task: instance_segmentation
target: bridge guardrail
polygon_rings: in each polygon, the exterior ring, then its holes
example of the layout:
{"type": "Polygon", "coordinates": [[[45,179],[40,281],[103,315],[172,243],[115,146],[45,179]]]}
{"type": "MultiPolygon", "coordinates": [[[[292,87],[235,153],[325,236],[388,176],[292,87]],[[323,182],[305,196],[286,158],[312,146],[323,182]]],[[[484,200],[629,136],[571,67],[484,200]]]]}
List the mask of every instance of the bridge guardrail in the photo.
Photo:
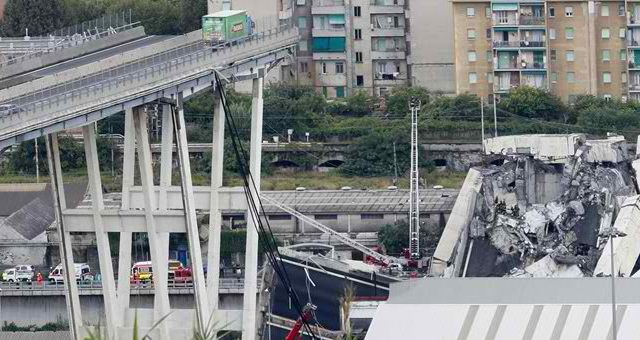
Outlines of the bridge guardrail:
{"type": "MultiPolygon", "coordinates": [[[[22,282],[10,283],[4,282],[0,284],[0,291],[37,291],[41,292],[46,291],[63,291],[66,286],[63,282],[59,282],[55,283],[46,281],[38,283],[40,282],[31,282],[22,282]]],[[[220,289],[244,289],[244,277],[239,277],[237,278],[220,278],[219,285],[220,289]]],[[[93,280],[77,282],[79,290],[102,290],[102,282],[93,280]]],[[[191,282],[168,280],[168,289],[193,289],[193,283],[191,282]]],[[[130,288],[132,291],[139,290],[153,290],[154,286],[153,282],[130,282],[130,288]]]]}
{"type": "Polygon", "coordinates": [[[128,63],[111,68],[45,89],[34,92],[8,100],[1,104],[10,104],[11,108],[0,117],[0,136],[3,127],[15,124],[14,129],[26,128],[35,123],[34,120],[40,118],[37,113],[50,113],[50,109],[60,112],[98,101],[114,95],[129,91],[139,91],[141,86],[164,82],[174,78],[178,78],[201,71],[211,70],[214,66],[214,58],[234,57],[228,61],[223,60],[221,64],[235,60],[241,57],[249,58],[265,48],[259,42],[292,28],[291,20],[281,20],[275,19],[270,26],[268,21],[256,22],[256,33],[247,37],[207,48],[203,41],[188,44],[128,63]],[[255,45],[255,49],[250,48],[255,45]]]}
{"type": "Polygon", "coordinates": [[[33,37],[29,40],[10,38],[5,38],[0,40],[0,50],[8,52],[20,49],[11,46],[18,45],[28,45],[28,52],[22,55],[12,58],[0,63],[0,69],[7,66],[23,62],[40,56],[67,48],[82,45],[89,41],[95,40],[107,35],[115,34],[138,26],[141,22],[133,22],[132,17],[131,10],[112,14],[54,31],[47,36],[39,37],[33,37]],[[36,49],[34,44],[44,44],[36,49]]]}

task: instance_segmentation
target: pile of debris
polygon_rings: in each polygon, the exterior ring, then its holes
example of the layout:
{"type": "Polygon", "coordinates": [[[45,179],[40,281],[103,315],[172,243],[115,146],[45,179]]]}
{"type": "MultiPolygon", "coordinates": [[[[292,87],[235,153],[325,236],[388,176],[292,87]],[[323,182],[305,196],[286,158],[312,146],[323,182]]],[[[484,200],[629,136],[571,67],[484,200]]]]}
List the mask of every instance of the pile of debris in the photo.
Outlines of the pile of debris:
{"type": "MultiPolygon", "coordinates": [[[[587,140],[584,135],[534,135],[493,138],[486,143],[489,165],[473,170],[481,174],[481,187],[468,185],[468,190],[477,190],[474,194],[475,207],[469,210],[468,226],[446,226],[460,235],[449,259],[434,258],[448,264],[447,272],[433,273],[448,276],[572,277],[611,275],[610,251],[603,252],[608,240],[608,234],[614,227],[628,236],[614,240],[615,262],[620,276],[632,276],[640,251],[640,239],[635,239],[636,229],[640,235],[640,212],[638,200],[638,187],[634,169],[640,166],[628,153],[625,138],[614,136],[601,140],[587,140]],[[465,262],[457,260],[457,256],[465,256],[465,262]],[[456,263],[464,263],[463,267],[455,269],[456,263]]],[[[453,249],[452,245],[442,244],[442,249],[453,249]]],[[[441,243],[451,242],[452,238],[442,238],[441,243]]]]}

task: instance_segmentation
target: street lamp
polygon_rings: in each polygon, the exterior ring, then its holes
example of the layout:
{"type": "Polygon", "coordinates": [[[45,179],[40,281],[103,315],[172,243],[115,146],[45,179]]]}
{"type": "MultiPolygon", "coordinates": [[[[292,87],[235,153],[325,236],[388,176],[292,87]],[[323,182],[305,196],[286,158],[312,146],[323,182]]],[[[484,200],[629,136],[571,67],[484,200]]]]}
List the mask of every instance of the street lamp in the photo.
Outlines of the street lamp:
{"type": "Polygon", "coordinates": [[[615,281],[616,273],[615,275],[614,254],[614,250],[613,239],[619,237],[623,237],[628,236],[623,232],[618,230],[613,226],[605,229],[598,235],[601,237],[607,237],[610,247],[611,261],[611,284],[612,306],[612,330],[613,340],[617,340],[617,323],[616,318],[615,281]]]}

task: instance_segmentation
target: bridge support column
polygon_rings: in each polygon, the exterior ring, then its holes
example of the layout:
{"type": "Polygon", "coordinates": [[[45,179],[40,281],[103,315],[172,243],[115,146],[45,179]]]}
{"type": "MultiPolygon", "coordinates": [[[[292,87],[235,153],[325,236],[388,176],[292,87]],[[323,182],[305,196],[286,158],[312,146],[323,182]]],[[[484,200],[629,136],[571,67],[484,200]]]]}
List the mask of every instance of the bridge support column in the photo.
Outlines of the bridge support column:
{"type": "Polygon", "coordinates": [[[46,136],[46,144],[48,165],[50,172],[52,191],[58,235],[60,243],[59,248],[61,261],[64,269],[65,281],[65,294],[71,335],[73,340],[79,340],[83,338],[82,321],[78,290],[75,278],[75,269],[73,257],[73,252],[70,233],[66,231],[62,215],[62,211],[66,209],[66,201],[61,167],[60,156],[57,134],[54,133],[46,136]]]}
{"type": "Polygon", "coordinates": [[[91,124],[83,127],[84,146],[92,205],[94,223],[100,270],[102,274],[102,288],[105,312],[105,317],[107,338],[115,338],[117,321],[115,319],[117,314],[116,307],[116,294],[112,261],[108,236],[104,229],[101,213],[104,208],[101,179],[96,141],[96,124],[91,124]]]}
{"type": "MultiPolygon", "coordinates": [[[[160,169],[159,196],[159,210],[167,210],[167,190],[172,184],[173,145],[173,138],[174,128],[171,105],[162,104],[162,123],[160,169]]],[[[162,251],[161,257],[162,263],[168,263],[169,257],[169,245],[170,233],[161,233],[159,236],[160,247],[162,251]]],[[[162,274],[167,274],[162,279],[168,282],[168,272],[165,270],[162,274]]]]}
{"type": "MultiPolygon", "coordinates": [[[[256,224],[259,220],[260,216],[255,216],[251,210],[247,217],[247,231],[245,265],[245,285],[243,301],[243,307],[242,340],[255,340],[257,331],[256,318],[258,255],[258,248],[259,236],[256,229],[256,224]]],[[[250,146],[250,171],[253,177],[255,188],[251,188],[251,198],[254,202],[258,201],[260,193],[261,177],[262,128],[263,124],[263,101],[264,69],[259,69],[257,76],[253,79],[252,102],[251,135],[250,146]]]]}
{"type": "MultiPolygon", "coordinates": [[[[153,174],[151,154],[148,136],[148,117],[146,111],[138,109],[133,118],[137,143],[139,164],[144,199],[145,213],[150,251],[152,263],[157,264],[153,266],[154,273],[153,277],[155,292],[154,309],[156,312],[155,319],[159,320],[170,313],[170,308],[168,292],[167,275],[168,265],[163,265],[165,261],[162,261],[165,251],[162,250],[162,236],[157,231],[155,218],[153,213],[156,209],[154,197],[154,191],[153,174]]],[[[169,339],[167,322],[161,322],[157,329],[160,334],[159,338],[163,340],[169,339]]]]}
{"type": "MultiPolygon", "coordinates": [[[[119,252],[117,297],[118,301],[119,325],[123,326],[127,323],[126,316],[126,311],[129,307],[130,299],[130,278],[131,262],[132,232],[124,230],[120,232],[119,252]]],[[[130,188],[134,185],[135,167],[135,129],[133,119],[133,109],[126,109],[125,114],[123,163],[122,186],[122,194],[121,209],[125,211],[130,209],[129,196],[130,188]]]]}
{"type": "Polygon", "coordinates": [[[197,325],[202,332],[208,331],[210,324],[210,311],[207,305],[208,301],[204,275],[202,257],[195,205],[195,198],[194,198],[187,138],[183,107],[183,94],[178,92],[178,97],[177,106],[173,112],[173,123],[176,139],[176,147],[178,156],[181,179],[183,205],[187,230],[188,243],[191,261],[192,272],[194,287],[194,295],[197,325]]]}
{"type": "Polygon", "coordinates": [[[224,137],[225,125],[225,113],[221,99],[216,97],[215,101],[213,123],[212,153],[211,166],[211,194],[210,209],[207,266],[208,266],[207,281],[209,305],[212,314],[218,309],[219,301],[220,251],[222,220],[222,215],[220,210],[219,191],[223,184],[224,137]]]}

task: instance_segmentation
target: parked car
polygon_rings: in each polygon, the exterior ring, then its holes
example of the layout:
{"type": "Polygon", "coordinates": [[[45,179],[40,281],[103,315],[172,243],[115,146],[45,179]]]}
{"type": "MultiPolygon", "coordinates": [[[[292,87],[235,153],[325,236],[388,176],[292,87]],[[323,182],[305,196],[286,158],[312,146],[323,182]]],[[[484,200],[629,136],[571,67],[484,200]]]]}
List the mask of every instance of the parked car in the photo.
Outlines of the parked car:
{"type": "Polygon", "coordinates": [[[30,282],[33,280],[35,273],[33,266],[29,265],[19,265],[12,268],[7,269],[3,272],[2,277],[3,282],[11,282],[9,283],[18,282],[30,282]]]}
{"type": "MultiPolygon", "coordinates": [[[[75,277],[77,282],[92,281],[94,278],[89,265],[85,263],[74,263],[75,271],[75,277]]],[[[60,283],[64,282],[64,270],[62,264],[59,264],[49,272],[48,280],[53,283],[60,283]]]]}

